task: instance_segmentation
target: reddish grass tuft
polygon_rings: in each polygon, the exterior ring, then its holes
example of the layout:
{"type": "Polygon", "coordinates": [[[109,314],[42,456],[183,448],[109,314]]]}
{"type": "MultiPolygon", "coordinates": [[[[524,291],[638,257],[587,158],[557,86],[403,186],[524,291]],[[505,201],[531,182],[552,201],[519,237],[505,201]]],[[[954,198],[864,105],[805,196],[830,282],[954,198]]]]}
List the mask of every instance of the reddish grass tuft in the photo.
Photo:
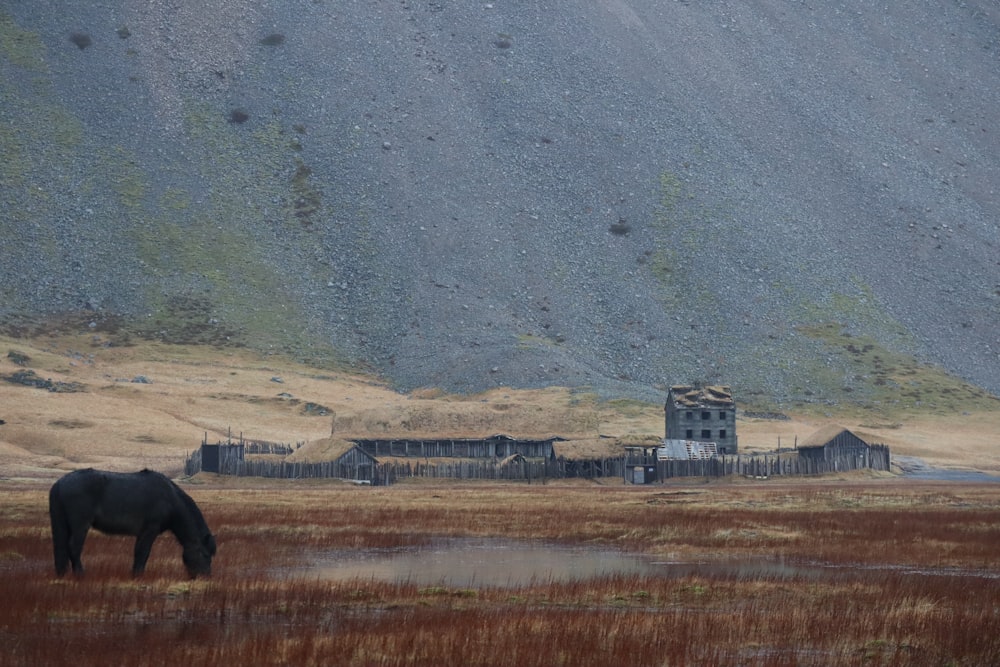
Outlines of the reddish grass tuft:
{"type": "Polygon", "coordinates": [[[144,578],[130,578],[131,540],[91,534],[84,555],[89,571],[84,579],[54,579],[43,490],[14,491],[0,496],[0,581],[5,601],[0,609],[1,665],[245,665],[609,665],[1000,665],[1000,570],[994,557],[1000,544],[1000,489],[961,489],[945,494],[899,487],[844,490],[717,488],[697,496],[664,494],[663,489],[528,489],[488,485],[473,489],[233,489],[192,489],[220,543],[212,579],[187,581],[176,544],[167,534],[158,541],[144,578]],[[311,557],[325,550],[419,545],[437,536],[487,535],[599,545],[660,554],[672,552],[694,560],[731,560],[753,555],[781,556],[792,562],[855,564],[854,568],[832,568],[830,576],[715,573],[677,578],[618,575],[509,588],[455,589],[376,581],[324,581],[308,570],[311,557]]]}

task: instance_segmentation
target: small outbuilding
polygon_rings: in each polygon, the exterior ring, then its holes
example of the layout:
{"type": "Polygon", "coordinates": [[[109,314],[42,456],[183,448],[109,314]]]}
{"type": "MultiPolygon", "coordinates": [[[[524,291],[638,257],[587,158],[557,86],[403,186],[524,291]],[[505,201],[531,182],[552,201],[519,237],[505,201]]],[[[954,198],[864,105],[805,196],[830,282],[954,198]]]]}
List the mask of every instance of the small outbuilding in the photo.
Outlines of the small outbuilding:
{"type": "Polygon", "coordinates": [[[872,464],[872,458],[882,458],[878,456],[873,457],[872,445],[847,429],[836,425],[830,425],[817,431],[799,443],[798,448],[799,457],[809,460],[835,463],[842,462],[846,465],[841,469],[868,467],[882,468],[872,464]]]}
{"type": "Polygon", "coordinates": [[[378,460],[353,442],[332,438],[327,438],[308,442],[287,458],[290,463],[324,463],[330,467],[329,476],[362,483],[373,484],[378,483],[377,474],[378,460]]]}
{"type": "Polygon", "coordinates": [[[657,480],[667,462],[710,461],[719,457],[719,451],[716,443],[690,440],[664,439],[658,444],[625,445],[625,481],[634,484],[647,484],[657,480]]]}
{"type": "Polygon", "coordinates": [[[245,460],[245,446],[242,442],[238,443],[229,442],[225,443],[208,444],[207,439],[202,442],[200,450],[200,470],[217,474],[230,469],[239,462],[245,460]]]}
{"type": "Polygon", "coordinates": [[[830,425],[813,433],[798,444],[799,455],[810,458],[829,459],[835,455],[843,453],[860,451],[869,447],[868,443],[847,429],[836,425],[830,425]]]}
{"type": "Polygon", "coordinates": [[[351,446],[332,462],[337,471],[336,477],[370,484],[376,482],[376,471],[378,463],[377,459],[366,452],[358,446],[351,446]]]}

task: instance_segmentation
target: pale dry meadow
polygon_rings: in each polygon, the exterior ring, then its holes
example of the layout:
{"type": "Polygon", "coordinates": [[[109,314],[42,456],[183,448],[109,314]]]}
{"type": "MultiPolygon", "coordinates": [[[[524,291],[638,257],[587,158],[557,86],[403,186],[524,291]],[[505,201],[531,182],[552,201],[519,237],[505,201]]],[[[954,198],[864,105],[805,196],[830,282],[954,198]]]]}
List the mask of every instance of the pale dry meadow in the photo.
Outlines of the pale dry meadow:
{"type": "MultiPolygon", "coordinates": [[[[500,433],[525,437],[556,435],[577,439],[581,457],[612,454],[626,442],[655,441],[664,431],[662,406],[625,399],[601,401],[585,389],[520,390],[501,388],[473,396],[450,396],[431,388],[403,394],[375,378],[345,370],[316,369],[277,355],[266,356],[238,349],[169,345],[140,341],[124,346],[112,345],[101,334],[44,336],[31,339],[0,338],[0,377],[30,370],[40,379],[73,385],[79,391],[55,392],[0,380],[0,419],[7,421],[0,429],[0,475],[7,479],[50,477],[74,468],[90,466],[121,470],[149,467],[177,475],[185,458],[206,436],[211,443],[232,436],[295,444],[337,437],[364,436],[485,436],[500,433]]],[[[874,416],[861,408],[783,409],[789,420],[740,418],[737,425],[742,452],[762,452],[791,446],[823,427],[833,423],[851,430],[869,442],[889,444],[894,455],[919,457],[932,466],[1000,473],[1000,409],[974,409],[874,416]]]]}

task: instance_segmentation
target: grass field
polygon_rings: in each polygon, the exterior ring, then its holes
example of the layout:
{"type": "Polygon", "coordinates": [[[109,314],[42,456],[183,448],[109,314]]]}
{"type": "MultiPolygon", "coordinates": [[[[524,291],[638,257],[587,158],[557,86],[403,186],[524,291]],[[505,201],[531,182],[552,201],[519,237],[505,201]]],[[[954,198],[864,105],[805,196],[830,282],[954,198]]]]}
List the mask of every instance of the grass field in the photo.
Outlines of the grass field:
{"type": "MultiPolygon", "coordinates": [[[[98,334],[1,340],[0,377],[28,371],[65,392],[0,381],[0,591],[0,665],[503,665],[915,665],[1000,665],[1000,484],[918,482],[894,475],[862,473],[791,481],[693,480],[643,487],[624,486],[620,480],[554,481],[544,485],[410,481],[390,487],[368,488],[339,483],[227,479],[204,474],[179,481],[200,505],[220,544],[211,579],[187,580],[172,536],[160,537],[142,579],[130,577],[132,541],[91,533],[84,551],[86,578],[54,578],[46,502],[49,484],[70,469],[91,466],[127,471],[149,466],[178,477],[184,458],[206,435],[211,441],[232,434],[291,443],[370,433],[445,434],[573,434],[582,438],[655,438],[663,433],[662,407],[628,400],[602,401],[583,389],[499,390],[472,397],[449,396],[430,389],[403,395],[368,376],[318,369],[242,351],[150,344],[113,345],[98,334]],[[363,555],[374,550],[425,550],[445,539],[469,537],[620,551],[659,562],[723,564],[779,563],[783,570],[699,568],[681,576],[613,573],[500,587],[459,587],[365,578],[330,580],[317,565],[330,553],[363,555]]],[[[1000,471],[1000,410],[975,409],[885,413],[850,407],[826,413],[789,406],[787,420],[741,419],[737,424],[742,451],[772,451],[833,422],[935,466],[1000,471]]]]}
{"type": "Polygon", "coordinates": [[[362,488],[331,484],[229,485],[226,480],[200,479],[185,486],[201,506],[220,543],[212,579],[186,580],[175,541],[167,534],[158,541],[143,579],[130,578],[131,540],[92,534],[83,555],[89,572],[82,580],[53,578],[43,484],[0,495],[0,581],[6,601],[0,611],[1,665],[333,665],[1000,665],[1000,487],[859,481],[773,486],[765,484],[611,488],[588,485],[404,485],[388,488],[362,488]],[[498,536],[560,544],[588,545],[646,554],[659,561],[728,562],[774,559],[791,566],[786,575],[707,572],[679,577],[616,575],[506,587],[462,589],[365,579],[326,581],[312,567],[317,555],[333,550],[419,549],[444,536],[498,536]],[[839,565],[818,577],[812,567],[796,575],[794,563],[839,565]]]}

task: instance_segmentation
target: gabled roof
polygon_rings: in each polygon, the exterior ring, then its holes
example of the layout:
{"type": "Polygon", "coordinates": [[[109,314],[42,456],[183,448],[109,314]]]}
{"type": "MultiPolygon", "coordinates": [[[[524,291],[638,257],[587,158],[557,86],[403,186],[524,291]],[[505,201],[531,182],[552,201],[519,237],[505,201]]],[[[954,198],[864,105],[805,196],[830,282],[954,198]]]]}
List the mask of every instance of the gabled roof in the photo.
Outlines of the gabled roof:
{"type": "MultiPolygon", "coordinates": [[[[336,461],[358,445],[353,442],[336,438],[324,438],[311,441],[306,443],[287,457],[287,461],[311,462],[317,462],[336,461]]],[[[357,449],[369,458],[375,459],[359,448],[357,449]]]]}
{"type": "Polygon", "coordinates": [[[838,437],[845,433],[864,444],[869,444],[849,430],[836,424],[831,424],[820,429],[808,436],[797,445],[799,449],[815,447],[822,447],[837,439],[838,437]]]}

